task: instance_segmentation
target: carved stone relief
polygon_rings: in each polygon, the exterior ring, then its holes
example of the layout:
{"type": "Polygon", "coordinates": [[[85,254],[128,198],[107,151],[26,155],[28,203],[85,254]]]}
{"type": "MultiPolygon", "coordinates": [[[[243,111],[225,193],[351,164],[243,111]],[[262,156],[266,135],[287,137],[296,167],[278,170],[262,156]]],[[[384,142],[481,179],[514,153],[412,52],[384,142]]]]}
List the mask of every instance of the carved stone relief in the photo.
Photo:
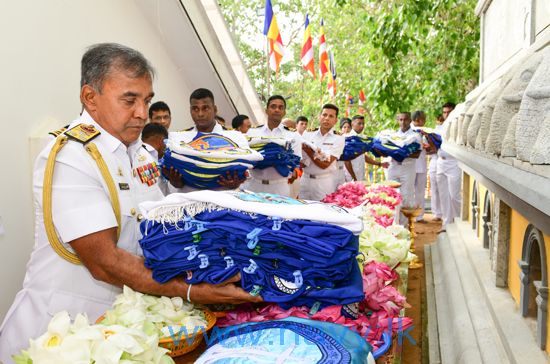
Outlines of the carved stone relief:
{"type": "MultiPolygon", "coordinates": [[[[519,109],[516,130],[516,144],[517,158],[524,161],[530,161],[534,146],[546,116],[545,111],[550,108],[550,47],[543,50],[543,57],[542,61],[535,72],[524,93],[519,109]]],[[[541,161],[542,155],[537,155],[537,159],[541,161]]]]}
{"type": "Polygon", "coordinates": [[[510,123],[512,119],[518,112],[523,94],[532,77],[542,60],[542,55],[540,52],[532,55],[512,69],[509,74],[505,76],[505,80],[512,75],[511,80],[506,85],[495,105],[491,121],[485,149],[488,153],[506,156],[515,156],[515,145],[510,145],[504,146],[504,142],[508,143],[515,140],[515,124],[513,130],[509,130],[511,127],[510,123]],[[505,154],[502,149],[506,149],[505,154]]]}

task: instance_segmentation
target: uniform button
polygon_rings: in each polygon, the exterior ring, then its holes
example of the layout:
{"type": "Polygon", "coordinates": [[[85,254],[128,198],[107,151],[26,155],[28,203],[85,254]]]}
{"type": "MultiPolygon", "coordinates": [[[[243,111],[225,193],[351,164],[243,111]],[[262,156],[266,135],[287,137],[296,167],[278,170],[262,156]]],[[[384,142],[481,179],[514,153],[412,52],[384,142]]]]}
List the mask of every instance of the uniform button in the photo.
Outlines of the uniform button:
{"type": "Polygon", "coordinates": [[[144,218],[142,214],[138,214],[137,216],[137,220],[138,222],[143,220],[143,218],[144,218]]]}
{"type": "Polygon", "coordinates": [[[136,209],[135,208],[131,208],[130,212],[132,216],[135,216],[136,214],[136,209]]]}

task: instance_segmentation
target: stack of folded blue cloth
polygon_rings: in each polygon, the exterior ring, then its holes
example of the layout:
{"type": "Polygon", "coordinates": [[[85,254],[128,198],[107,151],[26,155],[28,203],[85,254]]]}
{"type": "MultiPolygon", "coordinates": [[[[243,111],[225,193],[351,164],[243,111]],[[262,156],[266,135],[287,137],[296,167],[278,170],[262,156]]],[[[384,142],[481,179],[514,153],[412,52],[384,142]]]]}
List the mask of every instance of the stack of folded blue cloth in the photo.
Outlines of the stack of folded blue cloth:
{"type": "Polygon", "coordinates": [[[383,131],[373,139],[372,152],[376,157],[388,156],[401,163],[404,159],[421,150],[421,146],[419,142],[422,139],[418,136],[414,136],[403,139],[398,136],[394,133],[390,133],[383,131]]]}
{"type": "Polygon", "coordinates": [[[355,135],[353,136],[345,137],[345,144],[343,153],[339,160],[347,161],[355,159],[358,156],[371,151],[375,140],[371,137],[363,137],[355,135]]]}
{"type": "Polygon", "coordinates": [[[274,167],[281,176],[288,177],[291,175],[295,168],[299,167],[300,161],[300,157],[294,154],[290,141],[281,138],[267,137],[248,137],[250,148],[258,152],[263,156],[263,160],[257,163],[254,168],[257,169],[264,169],[270,167],[274,167]]]}
{"type": "Polygon", "coordinates": [[[275,302],[285,307],[306,305],[311,307],[316,304],[321,307],[338,304],[350,304],[364,299],[362,278],[356,258],[358,251],[358,238],[350,231],[340,226],[307,220],[288,220],[265,215],[220,208],[203,211],[191,217],[186,215],[175,224],[150,220],[144,220],[141,224],[142,238],[140,243],[145,259],[145,266],[153,270],[153,278],[162,284],[175,277],[182,277],[189,283],[206,282],[216,285],[241,272],[241,288],[255,295],[261,295],[266,302],[275,302]]]}
{"type": "Polygon", "coordinates": [[[440,149],[442,142],[442,138],[440,134],[436,132],[436,130],[431,128],[423,127],[415,127],[415,131],[419,133],[426,138],[429,144],[433,145],[436,149],[440,149]]]}
{"type": "Polygon", "coordinates": [[[213,189],[219,187],[219,176],[225,176],[228,171],[232,177],[236,172],[240,179],[245,179],[247,170],[252,169],[257,162],[262,160],[262,156],[254,150],[241,148],[229,138],[215,133],[199,133],[190,143],[178,142],[171,140],[166,140],[167,146],[164,157],[160,161],[162,166],[168,168],[172,167],[181,174],[184,184],[193,188],[206,189],[213,189]]]}

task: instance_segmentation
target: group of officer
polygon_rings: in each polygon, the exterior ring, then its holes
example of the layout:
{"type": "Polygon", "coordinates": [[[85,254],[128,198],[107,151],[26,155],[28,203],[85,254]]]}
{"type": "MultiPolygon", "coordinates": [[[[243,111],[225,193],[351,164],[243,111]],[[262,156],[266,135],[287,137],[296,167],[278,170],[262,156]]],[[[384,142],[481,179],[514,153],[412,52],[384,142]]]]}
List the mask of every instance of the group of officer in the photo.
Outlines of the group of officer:
{"type": "MultiPolygon", "coordinates": [[[[92,321],[109,309],[124,284],[139,292],[157,295],[185,297],[194,304],[260,302],[262,298],[245,291],[236,284],[240,279],[239,273],[220,285],[201,284],[189,285],[180,276],[162,284],[154,280],[150,269],[145,267],[138,241],[141,236],[139,225],[142,218],[137,205],[144,201],[161,199],[163,195],[159,168],[155,159],[162,157],[165,132],[154,126],[146,126],[148,119],[168,130],[171,120],[170,110],[166,104],[148,108],[154,96],[153,85],[154,71],[148,60],[138,51],[116,43],[102,43],[91,46],[82,57],[80,98],[83,113],[43,149],[36,161],[33,178],[35,205],[36,241],[28,264],[22,290],[18,293],[0,328],[0,363],[12,363],[11,356],[29,345],[29,339],[37,337],[46,330],[48,323],[56,312],[67,310],[73,318],[78,313],[86,313],[92,321]]],[[[249,136],[276,136],[291,140],[294,153],[300,156],[303,170],[299,194],[304,199],[319,200],[336,189],[337,161],[344,149],[344,137],[334,131],[339,109],[333,104],[324,104],[319,115],[319,128],[302,134],[285,128],[281,123],[287,109],[284,97],[274,96],[267,101],[267,124],[247,131],[249,136]]],[[[194,127],[177,135],[183,141],[190,140],[199,132],[213,132],[228,136],[241,146],[246,146],[247,142],[243,134],[225,129],[216,122],[217,110],[212,93],[205,89],[197,89],[191,95],[189,101],[194,127]]],[[[290,176],[279,176],[273,168],[253,172],[245,187],[253,191],[292,195],[291,187],[298,175],[297,170],[290,176]]],[[[242,186],[245,181],[229,174],[219,178],[222,188],[232,189],[242,186]]],[[[171,188],[185,191],[186,186],[175,170],[168,170],[171,188]]]]}

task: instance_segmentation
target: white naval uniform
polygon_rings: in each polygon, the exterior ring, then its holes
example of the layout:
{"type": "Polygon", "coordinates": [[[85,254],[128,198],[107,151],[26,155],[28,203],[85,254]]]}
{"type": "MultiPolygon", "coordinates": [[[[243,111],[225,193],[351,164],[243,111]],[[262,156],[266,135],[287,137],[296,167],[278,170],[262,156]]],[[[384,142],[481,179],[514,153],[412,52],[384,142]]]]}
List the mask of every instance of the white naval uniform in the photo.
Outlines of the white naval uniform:
{"type": "MultiPolygon", "coordinates": [[[[362,154],[351,160],[351,165],[356,177],[357,177],[357,181],[366,181],[366,165],[365,154],[362,154]]],[[[351,174],[345,168],[345,180],[348,182],[353,180],[351,174]]],[[[350,136],[356,136],[359,134],[352,129],[349,133],[345,135],[345,137],[350,136]]]]}
{"type": "MultiPolygon", "coordinates": [[[[441,149],[438,151],[437,166],[437,186],[439,195],[443,221],[443,226],[453,222],[455,217],[460,216],[461,194],[461,171],[456,160],[453,156],[441,149]]],[[[444,144],[445,124],[435,129],[440,131],[444,144]]]]}
{"type": "Polygon", "coordinates": [[[432,213],[435,218],[442,218],[441,206],[437,181],[437,153],[430,155],[430,161],[428,171],[430,178],[430,205],[432,213]]]}
{"type": "MultiPolygon", "coordinates": [[[[402,162],[398,162],[392,158],[387,173],[387,179],[399,182],[401,185],[399,189],[402,197],[402,201],[401,206],[415,206],[415,190],[416,168],[416,159],[412,158],[405,158],[402,162]]],[[[409,139],[414,138],[417,143],[421,144],[421,136],[410,127],[406,132],[402,132],[400,128],[395,134],[402,139],[409,139]]],[[[399,221],[402,225],[406,225],[407,220],[401,213],[399,221]]]]}
{"type": "MultiPolygon", "coordinates": [[[[67,310],[73,319],[77,313],[86,313],[93,322],[111,306],[116,295],[122,292],[120,288],[95,279],[83,265],[75,265],[61,258],[51,247],[45,231],[42,206],[42,191],[46,161],[53,144],[53,139],[40,154],[35,163],[33,182],[35,205],[35,244],[27,268],[22,290],[18,293],[0,328],[0,362],[12,363],[10,356],[29,346],[29,338],[35,338],[46,331],[48,323],[56,312],[67,310]]],[[[53,220],[60,240],[70,249],[67,243],[84,236],[117,226],[107,187],[96,164],[82,144],[76,141],[69,141],[57,156],[54,172],[52,199],[53,220]]],[[[140,255],[141,251],[138,242],[140,238],[138,204],[147,200],[160,200],[163,196],[156,183],[149,185],[141,182],[139,176],[133,172],[137,167],[146,165],[154,161],[150,154],[142,147],[142,141],[138,140],[127,147],[96,124],[86,111],[72,123],[71,127],[81,123],[94,125],[102,134],[92,140],[105,160],[118,192],[121,212],[121,231],[117,246],[133,254],[140,255]]]]}
{"type": "MultiPolygon", "coordinates": [[[[291,185],[287,182],[290,176],[286,177],[281,176],[274,167],[269,167],[262,170],[258,169],[252,169],[250,178],[245,185],[245,189],[255,192],[259,192],[277,194],[289,197],[296,197],[292,195],[291,185]]],[[[267,124],[256,128],[252,128],[247,132],[247,136],[252,137],[259,137],[263,136],[283,138],[291,141],[293,153],[301,158],[302,156],[302,148],[301,143],[302,137],[296,132],[286,129],[284,125],[280,122],[279,126],[271,130],[267,124]]]]}
{"type": "MultiPolygon", "coordinates": [[[[300,197],[307,200],[321,201],[326,195],[335,191],[337,187],[337,161],[332,162],[326,169],[319,168],[306,153],[303,153],[304,174],[301,180],[301,184],[300,197]]],[[[344,137],[335,133],[333,128],[323,136],[319,128],[316,131],[304,132],[304,140],[309,141],[322,151],[321,152],[327,156],[332,156],[339,158],[343,152],[345,141],[344,137]]]]}
{"type": "MultiPolygon", "coordinates": [[[[216,123],[211,133],[215,133],[226,137],[230,139],[241,148],[249,149],[249,145],[247,140],[245,136],[240,132],[233,130],[228,130],[223,128],[220,124],[216,123]]],[[[169,139],[181,142],[189,143],[195,138],[198,132],[195,126],[187,130],[176,132],[169,132],[169,139]]],[[[176,188],[169,184],[170,192],[172,193],[176,192],[183,193],[199,190],[196,188],[185,185],[181,188],[176,188]]]]}
{"type": "Polygon", "coordinates": [[[418,221],[422,220],[425,211],[425,195],[427,179],[427,171],[426,150],[422,149],[419,157],[416,161],[416,166],[415,189],[415,205],[421,207],[422,211],[420,215],[415,219],[418,221]]]}

